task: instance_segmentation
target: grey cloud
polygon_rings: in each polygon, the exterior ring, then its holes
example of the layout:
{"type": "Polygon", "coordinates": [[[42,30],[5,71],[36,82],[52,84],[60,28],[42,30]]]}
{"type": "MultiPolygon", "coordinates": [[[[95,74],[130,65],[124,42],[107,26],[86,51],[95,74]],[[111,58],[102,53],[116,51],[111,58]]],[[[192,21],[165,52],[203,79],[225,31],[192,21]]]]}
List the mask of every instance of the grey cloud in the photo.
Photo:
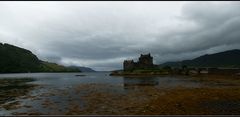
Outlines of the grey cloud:
{"type": "MultiPolygon", "coordinates": [[[[186,20],[190,22],[194,22],[197,26],[191,31],[184,32],[180,31],[173,32],[169,32],[163,36],[159,36],[158,38],[169,40],[164,43],[156,43],[152,48],[155,52],[161,55],[158,60],[162,57],[165,58],[169,55],[169,58],[178,58],[174,60],[181,60],[186,59],[186,55],[180,55],[183,54],[189,54],[188,59],[192,58],[197,55],[205,54],[210,50],[214,48],[220,48],[217,50],[222,50],[221,47],[226,46],[230,49],[232,44],[233,45],[239,44],[234,48],[240,48],[239,43],[240,45],[240,39],[239,41],[240,33],[239,31],[240,27],[240,13],[238,12],[240,9],[240,4],[212,4],[206,3],[208,4],[188,4],[183,7],[182,13],[181,20],[186,20]],[[198,53],[195,55],[192,53],[198,53]]],[[[215,51],[211,51],[211,53],[220,52],[216,50],[215,51]]],[[[160,64],[163,61],[159,61],[160,64]]],[[[181,30],[181,28],[178,29],[181,30]]],[[[227,50],[227,48],[224,49],[227,50]]]]}
{"type": "Polygon", "coordinates": [[[88,66],[98,70],[106,70],[121,69],[123,59],[132,59],[136,60],[141,53],[146,53],[151,52],[154,57],[154,62],[157,64],[169,61],[175,61],[194,58],[203,54],[218,52],[230,49],[240,48],[240,11],[240,6],[239,2],[186,2],[182,3],[178,2],[107,2],[100,3],[96,2],[38,2],[40,3],[28,2],[14,3],[0,2],[0,41],[11,43],[31,50],[41,59],[65,65],[73,65],[88,66]]]}
{"type": "Polygon", "coordinates": [[[202,25],[204,25],[210,27],[218,26],[220,22],[221,23],[239,16],[240,14],[239,12],[238,12],[240,8],[239,9],[240,2],[224,2],[214,3],[204,2],[194,3],[194,2],[184,6],[182,10],[184,13],[184,17],[190,20],[192,20],[202,25]]]}

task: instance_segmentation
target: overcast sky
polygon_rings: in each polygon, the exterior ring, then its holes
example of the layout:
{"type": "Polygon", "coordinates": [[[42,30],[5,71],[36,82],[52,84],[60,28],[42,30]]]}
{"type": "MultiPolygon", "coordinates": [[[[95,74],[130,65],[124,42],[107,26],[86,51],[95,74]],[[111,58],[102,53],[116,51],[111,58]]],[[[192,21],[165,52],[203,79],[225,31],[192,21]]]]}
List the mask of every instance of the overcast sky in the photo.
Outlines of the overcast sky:
{"type": "Polygon", "coordinates": [[[46,2],[37,1],[33,2],[21,1],[17,2],[5,1],[0,1],[0,42],[7,43],[22,47],[30,50],[40,58],[40,59],[65,65],[74,65],[91,67],[96,70],[108,70],[121,69],[123,60],[126,59],[137,59],[141,53],[145,54],[150,52],[154,58],[154,63],[158,64],[169,61],[177,61],[187,59],[192,59],[201,55],[224,51],[231,49],[240,49],[240,2],[192,2],[170,1],[161,2],[159,1],[143,2],[145,1],[107,2],[100,1],[98,2],[83,1],[59,2],[56,1],[46,2]]]}

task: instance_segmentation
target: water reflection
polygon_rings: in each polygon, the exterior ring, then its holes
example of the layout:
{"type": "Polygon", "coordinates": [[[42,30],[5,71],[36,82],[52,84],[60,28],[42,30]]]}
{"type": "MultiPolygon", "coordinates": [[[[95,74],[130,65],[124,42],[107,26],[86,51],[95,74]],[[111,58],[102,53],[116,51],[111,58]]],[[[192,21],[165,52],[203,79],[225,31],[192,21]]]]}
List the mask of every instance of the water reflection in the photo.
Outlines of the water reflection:
{"type": "Polygon", "coordinates": [[[167,88],[182,87],[187,87],[191,88],[200,87],[201,85],[201,83],[193,80],[190,78],[180,77],[176,78],[178,77],[164,76],[166,77],[123,77],[123,86],[125,90],[132,89],[138,89],[144,86],[151,86],[161,88],[167,88]]]}
{"type": "Polygon", "coordinates": [[[165,88],[172,88],[180,86],[193,88],[201,86],[201,82],[195,82],[189,78],[169,76],[153,77],[125,77],[109,76],[109,72],[98,72],[94,73],[77,73],[78,74],[83,74],[87,76],[81,77],[76,76],[75,77],[76,73],[32,73],[16,74],[0,74],[0,79],[6,78],[13,79],[19,79],[29,77],[36,79],[30,84],[36,84],[41,86],[32,90],[30,94],[33,97],[19,100],[22,104],[31,106],[33,107],[28,109],[24,108],[20,108],[16,110],[7,110],[0,108],[0,115],[9,115],[13,112],[22,112],[29,111],[29,113],[31,109],[37,110],[41,113],[46,113],[55,111],[55,109],[46,108],[44,104],[47,99],[54,103],[57,108],[64,112],[68,108],[69,102],[74,101],[80,105],[84,103],[79,97],[86,95],[88,95],[89,91],[92,93],[98,92],[117,93],[126,93],[138,91],[142,92],[147,91],[145,86],[147,86],[147,90],[149,87],[165,88]],[[80,88],[79,86],[84,86],[80,88]],[[91,88],[91,90],[88,89],[91,88]]]}
{"type": "Polygon", "coordinates": [[[155,77],[146,77],[140,78],[128,77],[124,77],[123,79],[123,83],[124,89],[133,89],[140,86],[154,86],[159,85],[159,79],[155,77]]]}

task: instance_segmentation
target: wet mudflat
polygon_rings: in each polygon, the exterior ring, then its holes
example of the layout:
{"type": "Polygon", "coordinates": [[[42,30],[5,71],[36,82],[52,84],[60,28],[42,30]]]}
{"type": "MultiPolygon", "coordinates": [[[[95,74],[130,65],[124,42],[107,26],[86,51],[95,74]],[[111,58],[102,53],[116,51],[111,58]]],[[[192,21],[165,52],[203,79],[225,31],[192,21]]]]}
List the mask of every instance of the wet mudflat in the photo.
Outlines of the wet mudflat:
{"type": "Polygon", "coordinates": [[[27,93],[34,89],[34,88],[38,86],[35,84],[28,84],[26,83],[31,82],[35,80],[31,78],[28,78],[14,79],[10,79],[4,78],[6,79],[0,79],[0,107],[6,109],[6,110],[15,109],[19,107],[20,103],[19,101],[14,101],[19,97],[23,97],[27,95],[27,93]]]}
{"type": "MultiPolygon", "coordinates": [[[[34,74],[28,77],[33,77],[34,81],[30,81],[25,83],[21,83],[21,87],[24,84],[31,88],[23,88],[25,91],[18,91],[20,95],[16,95],[14,99],[5,101],[0,104],[0,111],[1,115],[177,115],[208,114],[212,115],[221,114],[219,115],[231,114],[240,115],[240,77],[222,76],[197,76],[185,77],[177,76],[159,77],[133,78],[108,76],[109,73],[92,73],[87,75],[84,77],[76,77],[75,74],[34,74]]],[[[1,87],[10,86],[20,86],[15,83],[11,83],[7,85],[1,85],[1,87]]],[[[15,93],[10,91],[8,97],[14,97],[15,93]]],[[[24,79],[23,77],[15,81],[19,82],[24,79]]],[[[25,76],[15,74],[14,77],[21,76],[25,76]]],[[[4,79],[0,79],[2,83],[4,79]]],[[[2,90],[0,95],[3,95],[2,90]]]]}
{"type": "MultiPolygon", "coordinates": [[[[218,115],[233,114],[240,115],[240,87],[221,87],[191,88],[182,87],[168,88],[161,88],[149,86],[140,86],[140,90],[138,86],[134,87],[128,87],[130,91],[128,93],[124,94],[104,92],[94,90],[89,92],[87,96],[82,97],[88,104],[83,108],[73,108],[77,105],[71,105],[74,107],[66,114],[85,114],[87,113],[100,115],[104,114],[111,115],[168,115],[193,115],[198,114],[209,115],[218,115]]],[[[96,89],[100,86],[96,85],[87,85],[89,86],[79,87],[78,90],[84,90],[84,88],[92,89],[96,89]]],[[[103,86],[109,88],[112,86],[103,86]]]]}

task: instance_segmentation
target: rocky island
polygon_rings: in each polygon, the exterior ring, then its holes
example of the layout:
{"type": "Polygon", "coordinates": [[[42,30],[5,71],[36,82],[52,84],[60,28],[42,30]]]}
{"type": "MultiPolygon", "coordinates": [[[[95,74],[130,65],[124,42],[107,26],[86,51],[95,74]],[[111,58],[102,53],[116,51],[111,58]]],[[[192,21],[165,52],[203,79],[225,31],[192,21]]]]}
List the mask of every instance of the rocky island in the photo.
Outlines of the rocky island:
{"type": "Polygon", "coordinates": [[[135,62],[132,60],[125,60],[123,63],[123,70],[119,70],[113,71],[110,75],[118,76],[116,75],[125,76],[133,76],[137,75],[138,76],[155,75],[165,75],[169,74],[169,69],[165,67],[164,68],[160,68],[159,65],[157,65],[153,64],[153,58],[150,53],[145,55],[141,54],[138,61],[136,62],[135,62]]]}
{"type": "Polygon", "coordinates": [[[153,64],[153,58],[150,53],[145,55],[141,54],[137,62],[135,62],[132,60],[124,60],[123,65],[123,70],[117,70],[113,71],[110,75],[115,76],[146,76],[177,75],[236,75],[240,76],[240,67],[239,69],[240,64],[238,60],[236,60],[240,58],[240,50],[231,50],[223,52],[207,55],[201,56],[196,58],[192,60],[186,60],[179,62],[167,62],[159,65],[153,64]]]}

